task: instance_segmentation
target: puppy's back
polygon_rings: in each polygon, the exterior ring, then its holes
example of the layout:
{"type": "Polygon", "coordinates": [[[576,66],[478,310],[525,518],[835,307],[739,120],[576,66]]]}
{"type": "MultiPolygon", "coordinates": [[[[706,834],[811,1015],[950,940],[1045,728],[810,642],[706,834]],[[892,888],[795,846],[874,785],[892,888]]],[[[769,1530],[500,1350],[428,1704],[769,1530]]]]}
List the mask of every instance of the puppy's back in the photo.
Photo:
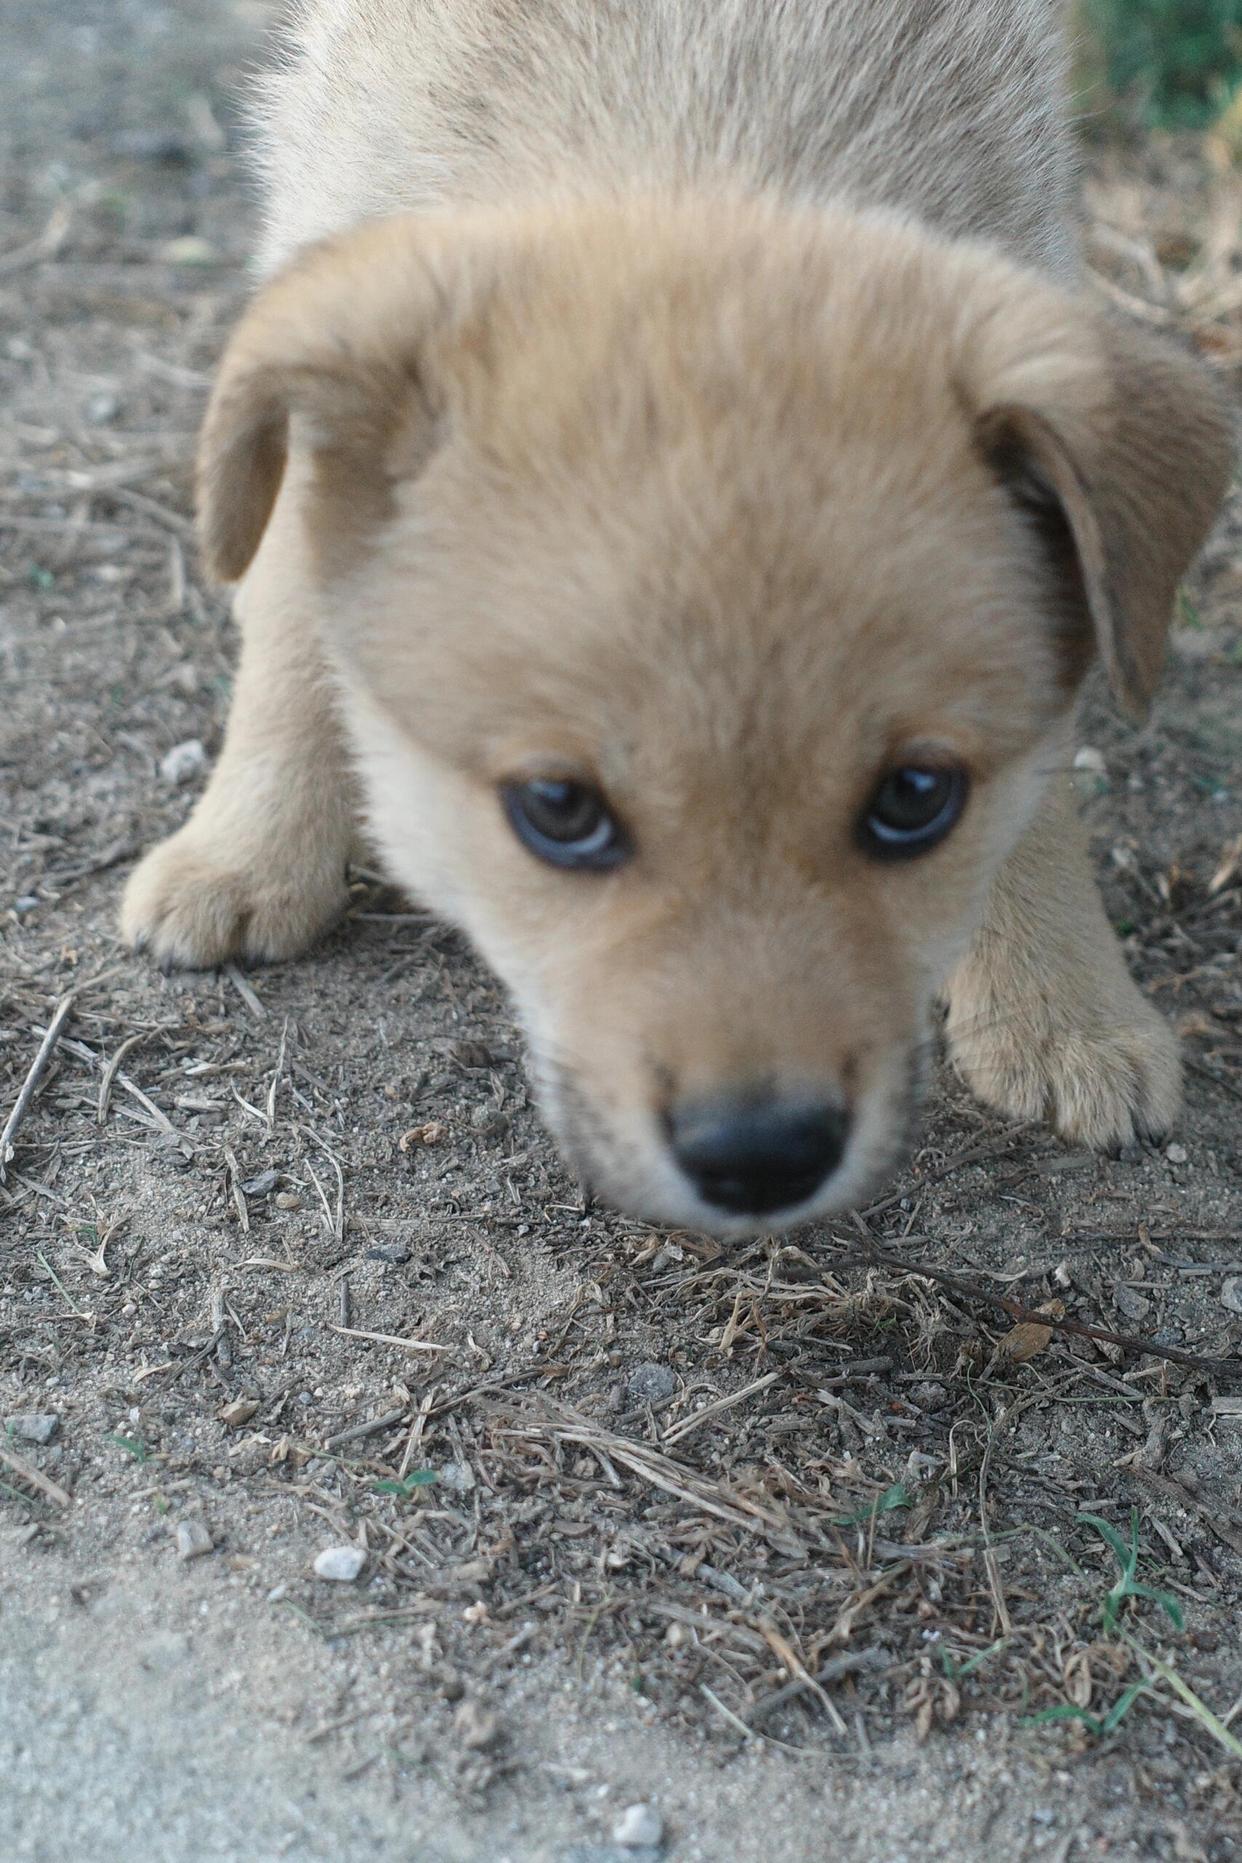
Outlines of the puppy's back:
{"type": "Polygon", "coordinates": [[[842,198],[909,209],[945,231],[995,239],[1013,255],[1065,275],[1073,271],[1060,0],[299,0],[281,69],[263,85],[257,120],[268,181],[267,268],[310,239],[392,209],[547,192],[729,180],[810,198],[842,198]]]}

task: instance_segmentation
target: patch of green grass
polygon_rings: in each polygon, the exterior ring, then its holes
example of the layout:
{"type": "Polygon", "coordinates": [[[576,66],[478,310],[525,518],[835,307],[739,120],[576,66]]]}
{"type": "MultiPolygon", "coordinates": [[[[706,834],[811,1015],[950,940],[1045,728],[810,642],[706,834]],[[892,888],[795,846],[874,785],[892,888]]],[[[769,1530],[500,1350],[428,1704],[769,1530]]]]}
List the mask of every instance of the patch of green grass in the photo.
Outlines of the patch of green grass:
{"type": "Polygon", "coordinates": [[[1202,130],[1222,115],[1242,84],[1242,0],[1081,0],[1080,16],[1084,35],[1083,76],[1089,91],[1102,85],[1134,126],[1143,130],[1202,130]]]}
{"type": "Polygon", "coordinates": [[[428,1468],[412,1471],[407,1477],[380,1480],[372,1484],[373,1492],[394,1495],[405,1498],[420,1488],[433,1484],[437,1479],[436,1471],[428,1468]]]}
{"type": "Polygon", "coordinates": [[[116,1445],[142,1465],[149,1460],[150,1452],[143,1439],[117,1434],[110,1434],[104,1440],[116,1445]]]}
{"type": "Polygon", "coordinates": [[[1002,1638],[964,1661],[959,1661],[949,1650],[942,1648],[939,1653],[942,1670],[949,1681],[957,1683],[969,1677],[994,1655],[1008,1647],[1008,1639],[1002,1638]]]}
{"type": "Polygon", "coordinates": [[[1139,1598],[1158,1604],[1179,1630],[1185,1625],[1180,1605],[1170,1593],[1150,1587],[1137,1579],[1139,1555],[1138,1532],[1138,1509],[1134,1507],[1131,1511],[1130,1539],[1128,1544],[1113,1526],[1095,1515],[1084,1513],[1076,1517],[1079,1523],[1091,1526],[1106,1541],[1118,1562],[1119,1576],[1104,1600],[1101,1611],[1103,1627],[1106,1634],[1113,1634],[1123,1603],[1130,1598],[1139,1598]]]}
{"type": "MultiPolygon", "coordinates": [[[[1137,1575],[1140,1555],[1138,1508],[1132,1508],[1128,1541],[1112,1524],[1091,1513],[1076,1515],[1077,1523],[1091,1527],[1105,1541],[1116,1561],[1119,1574],[1102,1601],[1100,1613],[1104,1634],[1117,1635],[1178,1692],[1214,1738],[1232,1739],[1227,1730],[1172,1669],[1117,1626],[1125,1601],[1138,1598],[1158,1605],[1179,1630],[1185,1626],[1181,1606],[1171,1594],[1140,1581],[1137,1575]]],[[[1161,1698],[1150,1674],[1126,1686],[1104,1714],[1096,1714],[1074,1703],[1059,1703],[1022,1718],[1022,1725],[1035,1726],[1074,1720],[1097,1738],[1106,1738],[1115,1732],[1138,1698],[1144,1694],[1161,1698]]],[[[1076,1571],[1082,1570],[1070,1560],[1076,1571]]]]}
{"type": "Polygon", "coordinates": [[[903,1483],[894,1483],[869,1505],[850,1515],[836,1519],[832,1524],[842,1528],[869,1523],[881,1515],[897,1509],[909,1507],[914,1499],[903,1483]]]}
{"type": "Polygon", "coordinates": [[[1093,1715],[1086,1709],[1067,1703],[1052,1706],[1024,1718],[1024,1724],[1031,1726],[1071,1720],[1078,1721],[1097,1737],[1102,1738],[1114,1732],[1136,1699],[1149,1689],[1145,1680],[1128,1685],[1104,1717],[1093,1715]]]}

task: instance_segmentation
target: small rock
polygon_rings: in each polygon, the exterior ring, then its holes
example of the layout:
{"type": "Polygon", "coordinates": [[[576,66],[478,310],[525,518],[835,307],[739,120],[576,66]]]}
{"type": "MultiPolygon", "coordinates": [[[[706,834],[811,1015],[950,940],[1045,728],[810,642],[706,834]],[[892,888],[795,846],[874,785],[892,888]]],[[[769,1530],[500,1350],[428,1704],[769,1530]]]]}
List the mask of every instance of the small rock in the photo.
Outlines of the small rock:
{"type": "Polygon", "coordinates": [[[497,1716],[470,1697],[462,1701],[454,1717],[454,1727],[461,1744],[469,1750],[482,1751],[495,1744],[499,1737],[500,1728],[497,1716]]]}
{"type": "Polygon", "coordinates": [[[214,1544],[211,1535],[200,1520],[184,1520],[177,1523],[175,1530],[176,1549],[178,1558],[184,1561],[190,1561],[211,1552],[214,1544]]]}
{"type": "Polygon", "coordinates": [[[1090,746],[1083,746],[1076,753],[1074,759],[1074,768],[1102,775],[1106,770],[1106,763],[1103,753],[1097,748],[1090,746]]]}
{"type": "Polygon", "coordinates": [[[382,1244],[366,1250],[366,1258],[394,1265],[403,1265],[410,1260],[410,1251],[407,1246],[400,1244],[382,1244]]]}
{"type": "Polygon", "coordinates": [[[84,417],[89,424],[98,426],[109,424],[115,420],[120,410],[120,401],[116,395],[102,390],[90,396],[84,406],[84,417]]]}
{"type": "Polygon", "coordinates": [[[1226,1279],[1223,1283],[1220,1296],[1221,1304],[1234,1313],[1242,1314],[1242,1276],[1233,1276],[1226,1279]]]}
{"type": "Polygon", "coordinates": [[[164,261],[177,265],[194,266],[214,264],[220,262],[220,254],[217,248],[204,238],[193,235],[184,235],[165,242],[160,255],[164,261]]]}
{"type": "Polygon", "coordinates": [[[264,1198],[270,1195],[276,1188],[280,1180],[280,1173],[274,1169],[268,1169],[241,1184],[240,1188],[246,1197],[264,1198]]]}
{"type": "Polygon", "coordinates": [[[259,1401],[250,1399],[235,1399],[224,1405],[218,1413],[218,1419],[229,1428],[241,1427],[255,1416],[259,1408],[259,1401]]]}
{"type": "Polygon", "coordinates": [[[672,1396],[676,1388],[676,1376],[670,1367],[653,1363],[639,1364],[631,1373],[627,1381],[627,1396],[632,1403],[652,1404],[665,1401],[672,1396]]]}
{"type": "Polygon", "coordinates": [[[663,1819],[651,1805],[640,1803],[627,1807],[616,1821],[612,1833],[613,1842],[621,1848],[632,1851],[636,1849],[658,1849],[663,1840],[663,1819]]]}
{"type": "Polygon", "coordinates": [[[470,1492],[476,1485],[476,1477],[469,1464],[462,1462],[451,1462],[445,1464],[438,1472],[437,1480],[440,1485],[460,1493],[470,1492]]]}
{"type": "Polygon", "coordinates": [[[1129,1320],[1136,1322],[1143,1319],[1151,1310],[1151,1303],[1144,1295],[1122,1284],[1113,1289],[1113,1302],[1120,1313],[1129,1320]]]}
{"type": "Polygon", "coordinates": [[[489,1069],[494,1063],[494,1058],[491,1052],[483,1042],[471,1039],[462,1039],[453,1043],[449,1051],[451,1058],[460,1067],[469,1071],[479,1071],[489,1069]]]}
{"type": "Polygon", "coordinates": [[[1172,1143],[1167,1146],[1165,1150],[1166,1159],[1171,1163],[1177,1165],[1182,1165],[1188,1163],[1188,1153],[1183,1145],[1176,1143],[1172,1143]]]}
{"type": "Polygon", "coordinates": [[[5,1419],[5,1431],[11,1438],[43,1445],[49,1444],[58,1431],[60,1419],[56,1414],[29,1413],[10,1416],[5,1419]]]}
{"type": "Polygon", "coordinates": [[[175,787],[183,786],[199,775],[206,766],[207,754],[204,746],[199,739],[190,739],[173,746],[160,761],[159,773],[162,780],[175,787]]]}
{"type": "Polygon", "coordinates": [[[278,1192],[274,1200],[277,1207],[283,1210],[299,1210],[302,1205],[302,1200],[297,1193],[289,1191],[278,1192]]]}
{"type": "Polygon", "coordinates": [[[352,1583],[359,1577],[366,1563],[366,1553],[360,1548],[350,1544],[323,1549],[316,1557],[312,1567],[317,1577],[334,1582],[352,1583]]]}

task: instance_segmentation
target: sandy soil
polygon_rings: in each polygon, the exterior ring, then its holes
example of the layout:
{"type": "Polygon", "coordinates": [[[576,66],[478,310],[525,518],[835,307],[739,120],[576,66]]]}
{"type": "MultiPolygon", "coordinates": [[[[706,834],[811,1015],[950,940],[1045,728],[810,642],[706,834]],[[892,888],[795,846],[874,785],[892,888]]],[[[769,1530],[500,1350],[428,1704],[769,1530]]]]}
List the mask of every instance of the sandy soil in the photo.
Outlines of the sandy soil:
{"type": "MultiPolygon", "coordinates": [[[[1168,1149],[1102,1160],[996,1122],[943,1082],[919,1152],[887,1198],[854,1220],[730,1251],[586,1210],[534,1121],[504,1000],[450,934],[362,874],[348,923],[307,962],[259,973],[162,978],[115,942],[115,898],[136,851],[183,818],[204,775],[201,756],[220,741],[234,648],[223,607],[197,580],[187,468],[208,374],[243,295],[251,222],[234,102],[268,9],[220,0],[11,0],[0,95],[0,1119],[13,1104],[58,1001],[74,999],[0,1192],[0,1467],[0,1845],[17,1859],[408,1858],[608,1863],[614,1822],[631,1802],[655,1806],[670,1859],[1229,1858],[1242,1834],[1242,1455],[1242,886],[1227,857],[1242,831],[1242,556],[1227,522],[1190,594],[1156,719],[1138,736],[1091,709],[1083,780],[1112,910],[1144,983],[1183,1029],[1191,1069],[1185,1121],[1168,1149]],[[1000,1296],[1143,1339],[1191,1363],[1075,1337],[1013,1335],[1000,1296]],[[1120,1564],[1098,1522],[1137,1547],[1138,1594],[1105,1605],[1120,1564]],[[316,1555],[351,1546],[362,1556],[352,1583],[315,1576],[316,1555]]],[[[1196,151],[1096,151],[1093,249],[1105,288],[1190,333],[1228,374],[1239,362],[1236,177],[1196,151]]]]}

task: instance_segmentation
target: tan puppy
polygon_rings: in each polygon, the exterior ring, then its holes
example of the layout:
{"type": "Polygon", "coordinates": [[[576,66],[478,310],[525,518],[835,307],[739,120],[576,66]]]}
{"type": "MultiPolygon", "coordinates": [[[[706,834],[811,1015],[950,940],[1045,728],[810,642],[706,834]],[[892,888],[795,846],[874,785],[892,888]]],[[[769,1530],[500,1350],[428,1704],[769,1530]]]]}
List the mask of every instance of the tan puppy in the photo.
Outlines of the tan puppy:
{"type": "Polygon", "coordinates": [[[328,232],[260,294],[227,353],[202,440],[200,514],[208,566],[241,584],[242,661],[224,754],[190,823],[140,865],[125,896],[124,931],[170,964],[287,957],[335,916],[359,819],[396,879],[464,929],[515,995],[553,1132],[588,1182],[638,1214],[725,1231],[773,1227],[860,1201],[906,1146],[939,994],[955,1063],[989,1104],[1099,1146],[1165,1130],[1178,1102],[1173,1036],[1130,981],[1098,900],[1067,787],[1076,691],[1094,654],[1132,711],[1151,698],[1176,585],[1214,516],[1230,465],[1227,421],[1199,367],[1075,295],[1055,37],[1044,0],[674,0],[631,8],[600,0],[318,0],[269,96],[272,263],[328,232]]]}

